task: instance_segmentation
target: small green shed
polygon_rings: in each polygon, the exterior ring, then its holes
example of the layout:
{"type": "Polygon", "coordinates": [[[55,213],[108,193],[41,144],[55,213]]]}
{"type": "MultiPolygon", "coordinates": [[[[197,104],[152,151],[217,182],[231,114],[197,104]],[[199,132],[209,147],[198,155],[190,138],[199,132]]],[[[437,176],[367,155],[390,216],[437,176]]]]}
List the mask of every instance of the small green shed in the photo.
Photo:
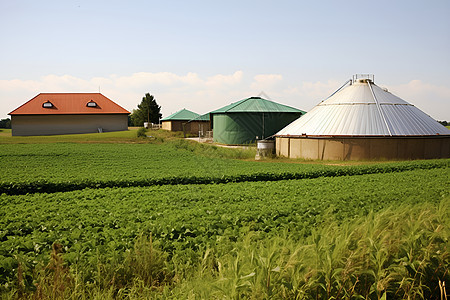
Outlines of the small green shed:
{"type": "Polygon", "coordinates": [[[189,121],[200,116],[200,115],[194,112],[190,111],[186,109],[182,109],[182,110],[176,112],[162,119],[161,118],[162,129],[168,130],[171,131],[183,131],[183,126],[189,121]]]}
{"type": "Polygon", "coordinates": [[[250,97],[231,104],[211,112],[210,113],[214,141],[219,143],[226,144],[235,145],[252,143],[259,139],[264,139],[274,134],[307,112],[258,97],[250,97]]]}

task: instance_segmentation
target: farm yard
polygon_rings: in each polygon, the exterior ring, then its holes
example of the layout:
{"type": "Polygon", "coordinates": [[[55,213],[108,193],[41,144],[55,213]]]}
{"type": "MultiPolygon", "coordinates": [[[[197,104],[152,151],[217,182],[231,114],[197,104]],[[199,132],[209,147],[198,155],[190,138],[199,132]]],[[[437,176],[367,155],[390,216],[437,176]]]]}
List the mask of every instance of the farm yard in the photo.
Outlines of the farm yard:
{"type": "Polygon", "coordinates": [[[182,140],[180,135],[151,130],[152,138],[137,138],[135,130],[115,133],[43,137],[11,137],[0,135],[0,165],[2,172],[0,180],[0,290],[3,298],[72,299],[139,299],[143,298],[188,299],[440,299],[445,291],[441,284],[449,284],[450,168],[450,159],[388,162],[345,162],[272,159],[254,162],[255,150],[228,149],[182,140]]]}

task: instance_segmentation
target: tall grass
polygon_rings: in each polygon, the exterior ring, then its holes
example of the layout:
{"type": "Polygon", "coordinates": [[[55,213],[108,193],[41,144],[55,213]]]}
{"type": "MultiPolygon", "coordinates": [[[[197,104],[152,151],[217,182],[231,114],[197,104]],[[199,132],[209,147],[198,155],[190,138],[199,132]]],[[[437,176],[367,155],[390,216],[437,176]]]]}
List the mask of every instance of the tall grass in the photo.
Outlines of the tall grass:
{"type": "Polygon", "coordinates": [[[19,299],[104,299],[141,298],[146,294],[152,294],[159,295],[164,291],[166,286],[172,285],[173,275],[168,264],[167,253],[162,252],[153,242],[151,236],[141,235],[137,236],[133,248],[115,257],[105,257],[98,253],[94,261],[67,266],[63,258],[63,245],[54,243],[49,262],[44,267],[41,263],[35,268],[33,286],[27,290],[19,263],[16,289],[2,296],[19,299]]]}
{"type": "Polygon", "coordinates": [[[96,260],[88,264],[76,264],[68,267],[63,261],[63,246],[54,244],[49,264],[38,267],[35,272],[34,289],[26,290],[24,281],[19,270],[16,287],[8,296],[23,299],[138,299],[146,298],[177,299],[445,299],[445,283],[450,282],[449,267],[450,263],[449,242],[450,211],[448,197],[437,206],[426,204],[385,209],[377,213],[370,213],[367,217],[343,222],[336,221],[331,213],[323,218],[323,222],[306,238],[291,236],[289,232],[281,232],[276,236],[267,238],[264,232],[248,233],[236,242],[220,241],[211,248],[195,251],[189,249],[182,252],[166,253],[152,240],[151,236],[141,235],[137,237],[133,248],[115,257],[103,257],[99,254],[96,260]]]}
{"type": "Polygon", "coordinates": [[[316,229],[306,240],[296,243],[288,236],[281,236],[266,240],[257,241],[245,240],[230,253],[218,258],[219,268],[217,279],[211,283],[218,288],[215,296],[236,299],[250,298],[265,299],[347,299],[355,298],[374,299],[438,299],[440,294],[439,282],[449,282],[450,278],[448,271],[450,260],[448,245],[449,241],[449,222],[450,218],[448,202],[442,202],[438,208],[429,208],[424,205],[392,209],[388,209],[376,214],[372,213],[365,218],[342,224],[332,220],[334,216],[329,216],[330,221],[316,229]]]}
{"type": "Polygon", "coordinates": [[[181,139],[173,140],[171,142],[172,146],[177,149],[181,149],[189,151],[199,155],[205,156],[211,158],[216,158],[239,159],[254,159],[256,152],[256,148],[252,147],[232,148],[226,148],[214,145],[209,144],[199,143],[192,141],[181,139]]]}

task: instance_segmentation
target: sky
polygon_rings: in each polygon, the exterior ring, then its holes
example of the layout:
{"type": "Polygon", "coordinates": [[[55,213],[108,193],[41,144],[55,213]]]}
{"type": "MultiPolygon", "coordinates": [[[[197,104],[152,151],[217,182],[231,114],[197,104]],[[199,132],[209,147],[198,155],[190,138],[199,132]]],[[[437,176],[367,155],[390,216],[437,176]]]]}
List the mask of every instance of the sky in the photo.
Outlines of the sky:
{"type": "Polygon", "coordinates": [[[374,74],[375,83],[422,110],[436,120],[450,120],[450,0],[332,1],[236,0],[218,1],[160,1],[32,0],[0,0],[0,119],[6,118],[8,113],[40,93],[61,92],[100,92],[129,111],[136,109],[146,92],[152,94],[160,106],[164,117],[184,108],[203,114],[248,97],[261,95],[273,101],[307,111],[331,94],[355,74],[374,74]]]}

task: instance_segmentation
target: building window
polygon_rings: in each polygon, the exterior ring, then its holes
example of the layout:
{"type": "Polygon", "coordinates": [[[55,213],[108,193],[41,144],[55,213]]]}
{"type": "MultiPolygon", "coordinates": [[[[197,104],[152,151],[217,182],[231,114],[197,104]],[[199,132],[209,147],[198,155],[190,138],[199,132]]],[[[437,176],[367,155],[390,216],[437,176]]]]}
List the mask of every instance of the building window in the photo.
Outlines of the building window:
{"type": "Polygon", "coordinates": [[[97,103],[92,100],[90,101],[85,105],[88,107],[97,107],[97,103]]]}
{"type": "Polygon", "coordinates": [[[52,108],[53,106],[53,104],[49,101],[45,102],[42,104],[43,109],[44,108],[52,108]]]}

